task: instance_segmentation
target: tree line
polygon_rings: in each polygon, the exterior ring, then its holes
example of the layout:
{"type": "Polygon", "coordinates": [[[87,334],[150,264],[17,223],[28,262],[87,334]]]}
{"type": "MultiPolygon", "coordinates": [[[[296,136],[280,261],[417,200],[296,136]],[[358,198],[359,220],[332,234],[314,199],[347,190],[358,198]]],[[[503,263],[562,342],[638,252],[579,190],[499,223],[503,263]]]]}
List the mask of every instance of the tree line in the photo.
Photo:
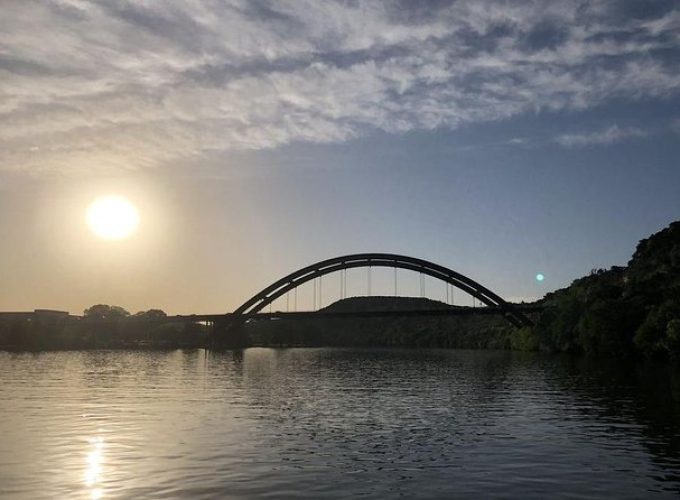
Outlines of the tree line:
{"type": "MultiPolygon", "coordinates": [[[[515,329],[498,319],[476,316],[465,318],[414,318],[343,320],[321,320],[257,322],[245,328],[252,343],[262,345],[368,345],[538,350],[610,356],[641,356],[659,358],[680,358],[680,220],[640,242],[627,266],[616,266],[606,270],[597,269],[563,289],[548,294],[539,302],[544,306],[535,326],[515,329]]],[[[0,319],[0,346],[35,349],[46,348],[94,348],[150,346],[163,347],[204,346],[209,332],[205,325],[172,321],[161,309],[152,309],[131,314],[121,306],[97,304],[85,310],[82,317],[30,319],[0,319]]]]}
{"type": "Polygon", "coordinates": [[[16,349],[60,349],[123,348],[155,347],[159,348],[198,347],[204,345],[208,330],[203,324],[172,321],[161,309],[152,309],[131,314],[120,306],[99,304],[86,308],[82,317],[68,316],[33,315],[26,317],[0,319],[0,347],[16,349]]]}
{"type": "Polygon", "coordinates": [[[525,332],[538,347],[546,350],[616,356],[638,355],[657,358],[680,358],[680,220],[639,243],[627,266],[593,270],[590,275],[576,280],[568,287],[547,295],[542,301],[545,307],[537,325],[525,332]]]}

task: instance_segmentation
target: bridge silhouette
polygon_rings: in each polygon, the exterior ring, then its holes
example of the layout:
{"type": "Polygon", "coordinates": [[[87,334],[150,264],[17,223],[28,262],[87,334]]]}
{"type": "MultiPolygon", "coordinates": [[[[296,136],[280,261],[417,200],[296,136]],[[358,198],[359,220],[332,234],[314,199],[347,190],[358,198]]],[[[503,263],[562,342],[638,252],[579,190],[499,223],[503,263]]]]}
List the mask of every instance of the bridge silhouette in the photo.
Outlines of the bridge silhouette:
{"type": "Polygon", "coordinates": [[[461,309],[453,307],[442,309],[403,311],[371,311],[349,312],[330,311],[261,313],[261,311],[276,300],[305,283],[328,274],[354,268],[386,267],[413,271],[445,282],[475,298],[487,307],[477,309],[476,313],[487,314],[500,314],[516,327],[529,326],[534,323],[522,312],[536,309],[532,306],[524,307],[509,303],[493,292],[470,278],[443,266],[418,258],[386,253],[361,253],[337,257],[321,261],[298,270],[276,281],[249,299],[231,313],[216,315],[192,315],[180,317],[189,320],[210,322],[213,326],[211,338],[213,345],[237,344],[242,341],[242,327],[249,319],[260,319],[289,318],[293,319],[331,317],[411,316],[440,315],[459,315],[465,313],[461,309]]]}

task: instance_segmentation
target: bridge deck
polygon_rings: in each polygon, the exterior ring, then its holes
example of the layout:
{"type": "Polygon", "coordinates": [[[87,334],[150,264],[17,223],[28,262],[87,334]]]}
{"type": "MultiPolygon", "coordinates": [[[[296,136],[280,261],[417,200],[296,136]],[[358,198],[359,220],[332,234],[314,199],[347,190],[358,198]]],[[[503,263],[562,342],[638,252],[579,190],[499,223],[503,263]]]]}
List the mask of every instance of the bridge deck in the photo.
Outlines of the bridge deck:
{"type": "MultiPolygon", "coordinates": [[[[354,318],[387,317],[442,316],[487,315],[493,315],[502,314],[506,311],[498,307],[481,307],[477,308],[451,307],[451,308],[411,310],[355,311],[351,312],[327,311],[309,311],[287,312],[279,311],[253,314],[245,317],[256,320],[277,319],[310,319],[333,318],[354,318]]],[[[197,322],[204,321],[224,321],[236,317],[232,312],[224,314],[186,315],[169,316],[166,320],[189,321],[197,322]]],[[[512,310],[529,313],[541,311],[541,307],[536,305],[513,305],[512,310]]]]}

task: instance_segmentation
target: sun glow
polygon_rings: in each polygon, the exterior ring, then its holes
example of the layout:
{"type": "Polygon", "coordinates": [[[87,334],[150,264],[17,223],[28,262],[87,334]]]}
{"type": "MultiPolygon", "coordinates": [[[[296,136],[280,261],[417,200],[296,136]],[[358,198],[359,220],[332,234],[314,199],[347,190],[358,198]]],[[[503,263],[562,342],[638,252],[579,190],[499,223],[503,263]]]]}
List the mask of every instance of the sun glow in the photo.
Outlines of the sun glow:
{"type": "Polygon", "coordinates": [[[91,203],[88,208],[86,217],[87,223],[93,233],[102,238],[110,240],[120,240],[128,237],[136,231],[139,224],[139,215],[137,209],[130,201],[123,197],[117,196],[106,196],[98,198],[91,203]]]}

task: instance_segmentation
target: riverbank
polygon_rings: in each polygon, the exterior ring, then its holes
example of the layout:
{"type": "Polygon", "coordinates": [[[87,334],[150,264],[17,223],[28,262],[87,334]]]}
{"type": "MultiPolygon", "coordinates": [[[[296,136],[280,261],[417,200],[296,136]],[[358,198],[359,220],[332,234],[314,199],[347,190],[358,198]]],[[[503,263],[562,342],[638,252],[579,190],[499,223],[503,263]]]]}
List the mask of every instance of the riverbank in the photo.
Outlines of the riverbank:
{"type": "MultiPolygon", "coordinates": [[[[680,221],[640,242],[627,266],[592,270],[588,276],[575,280],[570,286],[547,295],[539,302],[541,307],[531,318],[536,325],[517,329],[500,316],[467,313],[455,316],[411,316],[285,319],[249,322],[244,327],[245,345],[281,346],[406,347],[428,347],[561,352],[609,357],[680,358],[680,221]]],[[[209,344],[210,327],[200,322],[174,321],[160,310],[151,310],[131,316],[120,307],[97,305],[87,310],[84,317],[69,316],[65,313],[30,316],[0,313],[0,349],[27,350],[143,348],[203,347],[209,344]]],[[[387,297],[355,297],[330,304],[325,311],[354,312],[382,310],[390,311],[449,308],[448,304],[421,298],[387,297]]]]}

